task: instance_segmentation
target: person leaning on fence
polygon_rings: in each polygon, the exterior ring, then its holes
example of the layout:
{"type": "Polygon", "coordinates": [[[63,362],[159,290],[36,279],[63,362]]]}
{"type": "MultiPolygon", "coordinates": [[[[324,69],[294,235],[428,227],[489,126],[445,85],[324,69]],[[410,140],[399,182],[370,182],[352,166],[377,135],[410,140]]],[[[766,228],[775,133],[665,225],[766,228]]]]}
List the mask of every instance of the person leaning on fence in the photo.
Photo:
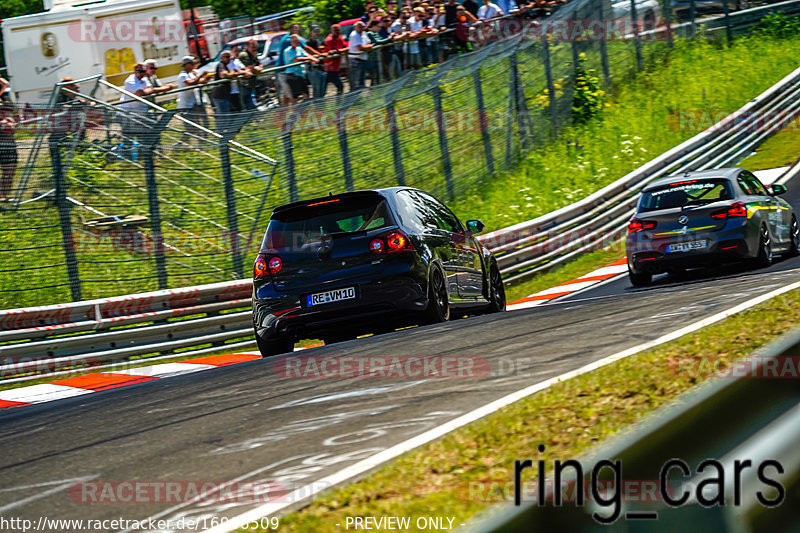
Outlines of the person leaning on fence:
{"type": "Polygon", "coordinates": [[[123,116],[122,123],[122,135],[128,140],[138,140],[142,136],[149,134],[152,130],[152,121],[147,117],[148,105],[136,99],[127,93],[133,94],[141,98],[166,92],[175,88],[171,83],[160,87],[152,87],[146,76],[146,69],[142,63],[136,63],[134,67],[134,72],[125,81],[123,86],[124,92],[121,98],[122,103],[119,107],[126,112],[123,116]]]}
{"type": "Polygon", "coordinates": [[[495,18],[504,15],[504,12],[500,9],[498,5],[493,3],[489,0],[483,0],[483,5],[479,9],[477,14],[477,18],[481,20],[487,20],[495,18]]]}
{"type": "Polygon", "coordinates": [[[238,79],[230,82],[230,108],[231,112],[240,112],[242,109],[242,96],[240,92],[240,82],[237,80],[242,76],[245,71],[245,67],[238,58],[241,51],[240,45],[234,45],[230,51],[230,59],[226,66],[229,77],[238,79]]]}
{"type": "Polygon", "coordinates": [[[342,94],[344,89],[340,74],[341,66],[341,54],[347,52],[347,44],[342,37],[340,27],[337,23],[331,26],[331,32],[325,39],[324,43],[327,54],[333,56],[324,60],[323,66],[326,76],[323,94],[327,89],[328,83],[333,83],[337,90],[337,94],[342,94]]]}
{"type": "Polygon", "coordinates": [[[10,201],[12,183],[16,171],[18,158],[17,151],[17,146],[14,137],[17,126],[17,122],[14,116],[14,107],[12,103],[7,101],[0,102],[0,202],[10,201]]]}
{"type": "Polygon", "coordinates": [[[350,91],[360,90],[365,87],[365,78],[366,54],[371,47],[364,31],[364,23],[360,21],[355,23],[354,28],[349,37],[348,42],[349,77],[350,91]]]}
{"type": "MultiPolygon", "coordinates": [[[[177,110],[183,117],[196,123],[201,121],[204,127],[208,128],[208,121],[202,95],[199,88],[181,91],[177,95],[177,110]]],[[[178,74],[177,80],[179,89],[183,89],[187,87],[199,86],[208,81],[209,77],[207,75],[199,73],[195,68],[196,59],[192,56],[184,56],[182,59],[183,70],[178,74]]],[[[187,124],[184,136],[190,133],[201,137],[203,131],[196,127],[187,124]]]]}
{"type": "Polygon", "coordinates": [[[240,53],[238,58],[244,68],[243,74],[244,80],[240,84],[239,89],[241,93],[242,103],[244,109],[254,109],[256,106],[256,98],[257,76],[263,69],[261,64],[257,55],[257,43],[254,39],[250,39],[246,44],[244,50],[240,53]]]}
{"type": "MultiPolygon", "coordinates": [[[[217,130],[225,130],[227,126],[227,116],[231,111],[231,81],[216,83],[211,92],[212,102],[214,106],[217,130]]],[[[220,55],[220,60],[216,66],[214,76],[214,81],[227,80],[231,79],[231,74],[227,69],[231,56],[231,52],[225,49],[220,55]]]]}
{"type": "MultiPolygon", "coordinates": [[[[324,70],[322,61],[317,61],[313,62],[309,62],[307,66],[307,74],[311,84],[314,98],[319,98],[324,97],[326,86],[326,74],[324,70]]],[[[326,54],[324,51],[325,44],[321,37],[319,26],[313,25],[311,31],[311,36],[307,42],[307,46],[316,52],[318,58],[323,58],[326,54]]]]}
{"type": "Polygon", "coordinates": [[[306,76],[306,68],[305,63],[310,62],[319,61],[315,58],[309,57],[301,43],[299,35],[291,34],[290,45],[284,52],[284,64],[289,65],[294,65],[285,69],[287,76],[287,83],[289,87],[290,93],[288,100],[289,105],[296,103],[299,98],[308,98],[308,82],[306,76]]]}

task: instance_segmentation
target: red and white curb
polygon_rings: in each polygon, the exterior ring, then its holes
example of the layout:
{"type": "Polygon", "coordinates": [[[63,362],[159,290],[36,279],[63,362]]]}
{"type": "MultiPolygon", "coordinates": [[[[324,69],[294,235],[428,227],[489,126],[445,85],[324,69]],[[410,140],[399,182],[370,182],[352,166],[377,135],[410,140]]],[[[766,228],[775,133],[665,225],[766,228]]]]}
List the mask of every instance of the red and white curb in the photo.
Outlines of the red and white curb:
{"type": "Polygon", "coordinates": [[[159,379],[248,361],[261,358],[258,354],[227,354],[206,357],[178,362],[158,364],[111,372],[92,373],[47,383],[5,390],[0,390],[0,408],[20,406],[47,402],[159,379]]]}
{"type": "Polygon", "coordinates": [[[539,292],[511,303],[506,306],[508,311],[528,308],[537,306],[559,297],[567,295],[593,286],[617,276],[622,273],[627,272],[627,263],[625,257],[606,266],[589,273],[574,280],[569,281],[557,286],[539,292]]]}
{"type": "MultiPolygon", "coordinates": [[[[228,365],[236,364],[261,358],[260,354],[247,353],[210,356],[178,362],[156,364],[129,369],[105,372],[92,373],[46,383],[0,391],[0,409],[42,403],[140,383],[183,374],[201,371],[228,365]]],[[[508,310],[521,309],[538,305],[553,299],[591,286],[611,278],[626,270],[625,260],[623,259],[579,278],[514,302],[507,306],[508,310]]],[[[295,349],[300,351],[317,345],[295,349]]]]}

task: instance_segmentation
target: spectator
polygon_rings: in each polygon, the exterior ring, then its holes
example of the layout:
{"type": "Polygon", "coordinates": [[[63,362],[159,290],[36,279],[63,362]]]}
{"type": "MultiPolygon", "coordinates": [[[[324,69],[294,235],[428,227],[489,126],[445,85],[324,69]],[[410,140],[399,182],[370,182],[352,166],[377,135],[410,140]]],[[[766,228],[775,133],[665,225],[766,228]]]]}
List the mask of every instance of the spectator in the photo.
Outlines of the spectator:
{"type": "Polygon", "coordinates": [[[146,59],[143,63],[147,72],[147,77],[149,82],[152,87],[160,87],[164,85],[160,80],[157,75],[158,65],[156,59],[146,59]]]}
{"type": "MultiPolygon", "coordinates": [[[[370,50],[367,55],[366,71],[369,75],[371,80],[371,87],[381,82],[381,77],[378,71],[382,62],[382,55],[383,49],[378,50],[370,50]]],[[[393,40],[390,37],[384,38],[379,35],[379,22],[376,20],[371,20],[367,25],[365,34],[371,45],[380,45],[389,43],[393,40]]]]}
{"type": "MultiPolygon", "coordinates": [[[[399,76],[402,71],[402,58],[397,46],[390,46],[381,49],[381,55],[384,66],[384,71],[392,78],[399,76]]],[[[381,40],[387,39],[394,42],[393,35],[391,31],[391,18],[387,16],[380,19],[379,26],[378,35],[381,40]]]]}
{"type": "Polygon", "coordinates": [[[465,53],[469,51],[468,43],[469,37],[469,28],[472,23],[478,20],[462,6],[458,6],[457,11],[457,20],[454,41],[454,52],[459,53],[465,53]]]}
{"type": "Polygon", "coordinates": [[[58,105],[67,104],[72,102],[78,97],[63,90],[66,89],[75,92],[79,92],[80,88],[79,84],[74,82],[74,78],[68,76],[61,78],[59,83],[62,84],[55,103],[58,105]]]}
{"type": "Polygon", "coordinates": [[[11,89],[10,82],[4,78],[0,77],[0,102],[7,102],[11,103],[11,89]]]}
{"type": "Polygon", "coordinates": [[[341,56],[337,54],[344,53],[347,49],[347,45],[341,35],[341,30],[338,24],[331,25],[331,32],[325,39],[324,43],[329,56],[333,54],[335,56],[324,61],[324,69],[326,74],[325,87],[326,91],[328,83],[333,83],[337,89],[337,94],[343,94],[343,85],[340,74],[341,64],[341,56]]]}
{"type": "MultiPolygon", "coordinates": [[[[208,121],[203,103],[202,94],[198,88],[191,90],[186,90],[178,93],[177,98],[177,108],[178,112],[187,119],[197,123],[198,121],[202,122],[204,127],[208,128],[208,121]]],[[[195,69],[195,65],[196,59],[192,56],[184,56],[182,59],[183,70],[178,74],[177,80],[179,89],[201,85],[209,79],[206,75],[198,73],[195,69]]],[[[186,134],[193,133],[196,135],[202,135],[202,131],[195,127],[187,125],[186,130],[186,134]]]]}
{"type": "MultiPolygon", "coordinates": [[[[319,98],[324,97],[325,93],[326,85],[325,73],[322,61],[310,62],[307,66],[307,72],[312,88],[314,98],[319,98]]],[[[325,55],[324,50],[325,43],[321,38],[320,29],[318,25],[313,25],[311,31],[311,36],[307,42],[307,47],[315,51],[318,57],[321,58],[325,55]]]]}
{"type": "Polygon", "coordinates": [[[478,12],[480,5],[476,0],[465,0],[462,4],[467,11],[477,18],[478,18],[478,12]]]}
{"type": "MultiPolygon", "coordinates": [[[[223,130],[227,129],[227,116],[231,111],[231,87],[232,81],[216,84],[212,91],[212,100],[215,110],[217,129],[223,130]]],[[[224,50],[220,55],[220,60],[216,66],[214,76],[215,81],[230,79],[232,74],[228,71],[228,65],[231,60],[231,51],[224,50]]]]}
{"type": "MultiPolygon", "coordinates": [[[[408,51],[407,55],[408,63],[408,67],[416,69],[422,65],[420,48],[423,42],[419,40],[415,39],[408,43],[408,51]]],[[[425,26],[424,17],[424,10],[418,6],[414,11],[414,16],[409,20],[410,38],[414,38],[420,35],[425,26]]]]}
{"type": "Polygon", "coordinates": [[[16,171],[18,158],[17,151],[17,147],[14,136],[17,127],[17,123],[14,117],[14,108],[10,101],[3,101],[0,105],[0,202],[10,201],[12,183],[16,171]]]}
{"type": "Polygon", "coordinates": [[[125,80],[123,88],[126,92],[122,94],[121,101],[126,102],[119,106],[129,113],[122,119],[122,136],[134,140],[139,140],[140,136],[148,134],[151,130],[151,121],[147,117],[148,105],[132,97],[128,93],[133,94],[141,98],[166,92],[172,89],[172,85],[157,87],[152,87],[146,76],[146,69],[142,63],[135,63],[134,72],[125,80]]]}
{"type": "Polygon", "coordinates": [[[256,96],[257,76],[263,69],[261,64],[257,55],[257,43],[254,39],[250,39],[245,46],[245,50],[240,53],[238,58],[243,67],[243,75],[245,79],[239,86],[239,90],[241,95],[243,109],[252,109],[256,108],[256,96]]]}
{"type": "Polygon", "coordinates": [[[348,39],[349,75],[350,91],[363,89],[365,85],[365,66],[366,60],[365,56],[371,47],[365,34],[363,22],[359,21],[355,23],[354,28],[348,39]]]}
{"type": "Polygon", "coordinates": [[[487,20],[495,18],[504,15],[503,11],[495,4],[490,1],[492,0],[483,0],[483,4],[478,11],[477,18],[481,20],[487,20]]]}
{"type": "MultiPolygon", "coordinates": [[[[235,45],[231,48],[230,55],[231,59],[227,64],[226,71],[227,69],[229,78],[239,78],[245,70],[244,66],[238,58],[241,51],[240,45],[235,45]]],[[[239,80],[230,82],[230,106],[231,112],[240,112],[242,109],[242,101],[239,80]]]]}
{"type": "MultiPolygon", "coordinates": [[[[401,11],[400,17],[390,26],[390,32],[393,34],[396,41],[404,41],[410,32],[410,28],[409,24],[410,12],[403,10],[405,11],[401,11]]],[[[402,42],[402,44],[395,44],[395,53],[399,59],[400,63],[400,70],[401,70],[407,67],[406,58],[409,46],[407,42],[402,42]]]]}
{"type": "Polygon", "coordinates": [[[284,64],[289,65],[295,65],[285,69],[287,81],[290,91],[287,101],[290,105],[296,103],[300,97],[308,98],[308,84],[306,76],[306,68],[304,63],[310,61],[316,61],[316,58],[310,58],[304,49],[298,34],[292,34],[290,40],[290,45],[284,52],[284,64]]]}

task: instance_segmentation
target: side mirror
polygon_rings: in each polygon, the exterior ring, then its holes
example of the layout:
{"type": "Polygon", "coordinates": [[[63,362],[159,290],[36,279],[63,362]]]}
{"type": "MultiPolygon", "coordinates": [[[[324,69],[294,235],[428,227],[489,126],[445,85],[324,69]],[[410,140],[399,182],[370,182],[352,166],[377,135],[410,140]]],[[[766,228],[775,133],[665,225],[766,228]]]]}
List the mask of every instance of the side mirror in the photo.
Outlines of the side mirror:
{"type": "Polygon", "coordinates": [[[770,187],[770,191],[772,195],[776,196],[786,194],[787,190],[786,186],[781,184],[772,184],[770,187]]]}
{"type": "Polygon", "coordinates": [[[480,220],[467,220],[466,225],[468,232],[475,234],[482,232],[485,226],[480,220]]]}

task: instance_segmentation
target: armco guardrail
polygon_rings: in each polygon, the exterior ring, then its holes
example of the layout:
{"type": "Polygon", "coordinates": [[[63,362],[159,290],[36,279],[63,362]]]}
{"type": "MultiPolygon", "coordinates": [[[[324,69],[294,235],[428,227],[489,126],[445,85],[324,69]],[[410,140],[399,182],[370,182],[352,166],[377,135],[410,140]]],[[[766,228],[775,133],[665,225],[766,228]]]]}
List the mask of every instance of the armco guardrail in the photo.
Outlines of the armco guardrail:
{"type": "MultiPolygon", "coordinates": [[[[603,508],[595,502],[581,507],[568,503],[556,509],[551,502],[539,507],[529,500],[518,507],[509,506],[475,523],[469,530],[475,532],[569,531],[573,532],[610,531],[776,531],[796,522],[796,496],[800,481],[800,384],[796,373],[800,344],[799,328],[741,361],[730,361],[731,369],[658,411],[624,435],[593,451],[591,455],[579,461],[585,476],[578,480],[573,468],[565,469],[564,482],[588,493],[591,486],[590,474],[600,460],[620,461],[621,484],[614,483],[616,490],[622,491],[620,520],[612,526],[604,526],[592,519],[593,512],[608,516],[611,506],[603,508]],[[709,467],[701,474],[696,471],[705,459],[715,459],[722,465],[725,475],[721,484],[724,504],[702,507],[696,497],[702,480],[718,476],[717,468],[709,467]],[[778,461],[784,470],[781,474],[772,468],[766,469],[766,476],[784,485],[787,499],[780,506],[768,508],[758,502],[756,494],[760,490],[767,499],[774,500],[777,494],[760,479],[759,466],[769,460],[778,461]],[[683,506],[671,507],[654,491],[662,485],[674,501],[686,491],[691,495],[683,506]],[[661,480],[662,468],[672,459],[683,460],[692,471],[683,475],[678,467],[674,468],[661,480]],[[657,513],[657,520],[634,519],[629,513],[657,513]],[[751,466],[735,474],[734,463],[749,460],[751,466]],[[642,483],[650,483],[654,498],[641,491],[642,483]],[[735,505],[737,483],[741,501],[735,505]]],[[[612,492],[612,470],[606,467],[598,478],[612,492]]],[[[713,499],[720,487],[712,483],[702,491],[707,499],[713,499]]],[[[536,481],[523,475],[522,481],[536,481]]]]}
{"type": "MultiPolygon", "coordinates": [[[[32,379],[60,368],[125,360],[131,356],[170,352],[181,348],[219,344],[252,336],[248,309],[251,290],[250,279],[67,304],[0,311],[0,344],[0,371],[0,377],[16,376],[14,380],[32,379]]],[[[800,67],[719,124],[697,135],[581,201],[529,221],[481,236],[481,241],[498,254],[498,262],[507,281],[518,281],[570,259],[579,254],[605,245],[623,235],[640,188],[653,179],[676,172],[728,165],[740,158],[793,117],[800,107],[800,67]]],[[[795,175],[800,168],[786,174],[795,175]]]]}
{"type": "Polygon", "coordinates": [[[674,173],[729,165],[744,156],[755,146],[788,122],[800,108],[800,67],[759,96],[719,123],[686,141],[611,184],[580,201],[532,220],[481,236],[483,242],[499,254],[498,263],[507,281],[521,281],[541,270],[562,262],[567,254],[591,243],[602,244],[603,240],[595,240],[600,229],[607,238],[620,235],[634,208],[639,189],[650,181],[674,173]]]}

